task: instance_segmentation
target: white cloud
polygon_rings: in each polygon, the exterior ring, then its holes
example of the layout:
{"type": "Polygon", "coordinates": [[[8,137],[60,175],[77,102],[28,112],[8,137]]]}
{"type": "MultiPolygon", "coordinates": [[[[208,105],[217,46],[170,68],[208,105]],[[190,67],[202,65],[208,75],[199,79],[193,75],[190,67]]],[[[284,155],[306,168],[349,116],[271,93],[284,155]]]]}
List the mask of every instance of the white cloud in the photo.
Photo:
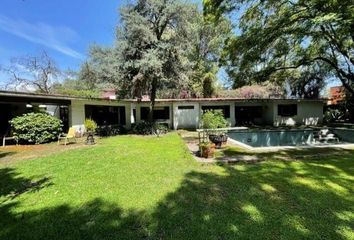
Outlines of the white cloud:
{"type": "Polygon", "coordinates": [[[77,33],[71,29],[67,27],[59,26],[53,26],[43,23],[30,23],[20,19],[12,19],[2,15],[0,15],[0,29],[4,31],[31,42],[39,44],[55,50],[68,56],[81,59],[83,55],[68,46],[68,43],[76,40],[79,38],[77,33]]]}

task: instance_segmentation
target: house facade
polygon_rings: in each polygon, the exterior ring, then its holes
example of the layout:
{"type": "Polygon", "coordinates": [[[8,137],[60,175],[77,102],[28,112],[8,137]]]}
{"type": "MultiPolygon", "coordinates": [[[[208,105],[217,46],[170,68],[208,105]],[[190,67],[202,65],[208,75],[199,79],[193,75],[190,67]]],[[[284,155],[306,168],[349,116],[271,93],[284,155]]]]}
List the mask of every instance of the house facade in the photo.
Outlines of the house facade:
{"type": "MultiPolygon", "coordinates": [[[[154,120],[166,124],[171,128],[176,129],[194,129],[199,127],[202,114],[206,110],[217,109],[221,110],[231,126],[258,125],[286,126],[301,125],[317,125],[322,123],[323,117],[323,107],[326,101],[322,99],[311,100],[299,99],[249,99],[227,98],[201,98],[197,99],[157,99],[154,110],[154,120]]],[[[149,102],[145,101],[108,99],[91,99],[76,97],[56,95],[46,95],[40,94],[0,91],[0,134],[4,134],[8,130],[9,126],[8,121],[14,117],[33,110],[35,108],[42,109],[62,120],[64,124],[64,128],[73,127],[79,132],[84,133],[84,122],[86,118],[90,118],[96,121],[98,125],[121,125],[128,129],[134,124],[142,121],[147,120],[149,109],[149,102]]]]}

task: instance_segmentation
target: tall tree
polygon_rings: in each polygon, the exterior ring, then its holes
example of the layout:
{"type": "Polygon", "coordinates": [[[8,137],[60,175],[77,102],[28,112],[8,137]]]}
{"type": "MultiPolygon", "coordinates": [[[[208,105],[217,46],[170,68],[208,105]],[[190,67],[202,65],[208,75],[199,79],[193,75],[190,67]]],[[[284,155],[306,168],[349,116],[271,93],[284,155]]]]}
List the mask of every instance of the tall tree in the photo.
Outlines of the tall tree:
{"type": "Polygon", "coordinates": [[[190,53],[188,57],[191,65],[191,71],[188,88],[193,90],[193,95],[200,96],[207,96],[204,94],[210,90],[215,91],[215,89],[205,89],[204,86],[212,86],[209,84],[215,85],[216,75],[220,68],[220,60],[226,41],[232,36],[231,29],[231,22],[225,18],[221,18],[214,22],[204,18],[202,13],[198,13],[194,19],[194,22],[191,26],[190,37],[192,45],[190,53]],[[212,83],[208,81],[214,79],[212,83]],[[205,79],[207,82],[203,83],[205,79]]]}
{"type": "Polygon", "coordinates": [[[289,69],[309,68],[315,70],[314,66],[319,65],[329,69],[326,79],[334,76],[340,80],[345,88],[354,95],[354,0],[339,1],[315,0],[204,0],[204,9],[207,16],[216,19],[224,13],[229,13],[233,16],[235,27],[235,36],[228,44],[225,60],[230,67],[229,71],[237,82],[240,79],[247,81],[263,81],[268,79],[276,72],[282,71],[287,78],[289,69]]]}
{"type": "Polygon", "coordinates": [[[54,82],[56,81],[58,76],[61,74],[61,70],[57,66],[53,59],[48,55],[46,51],[42,51],[39,55],[35,56],[28,55],[11,59],[11,64],[8,66],[2,68],[1,70],[7,73],[10,77],[10,78],[6,85],[6,88],[17,90],[17,89],[32,90],[42,93],[50,93],[54,82]]]}
{"type": "Polygon", "coordinates": [[[120,9],[120,15],[121,22],[117,31],[117,41],[115,47],[111,48],[103,48],[96,46],[91,49],[91,56],[90,63],[94,68],[101,80],[111,82],[117,85],[121,97],[136,97],[139,99],[146,94],[150,96],[150,109],[149,120],[152,121],[153,117],[153,110],[158,89],[171,88],[177,88],[187,80],[187,70],[185,66],[188,49],[190,44],[187,39],[188,26],[197,10],[196,5],[177,0],[139,0],[134,4],[129,4],[120,9]]]}
{"type": "Polygon", "coordinates": [[[89,62],[85,61],[81,66],[81,68],[79,72],[78,73],[78,80],[83,83],[84,87],[85,85],[84,89],[91,90],[95,90],[97,86],[99,79],[96,72],[90,64],[89,62]]]}

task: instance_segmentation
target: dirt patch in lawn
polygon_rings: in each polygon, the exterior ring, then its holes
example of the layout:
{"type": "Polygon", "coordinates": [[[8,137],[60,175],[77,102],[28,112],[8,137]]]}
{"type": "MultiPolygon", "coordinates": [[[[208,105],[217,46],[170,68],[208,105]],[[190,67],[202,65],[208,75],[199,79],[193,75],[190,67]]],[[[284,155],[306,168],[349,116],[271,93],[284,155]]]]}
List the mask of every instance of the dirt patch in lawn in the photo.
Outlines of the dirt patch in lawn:
{"type": "Polygon", "coordinates": [[[73,143],[66,145],[61,144],[59,145],[55,142],[46,144],[34,145],[11,145],[3,147],[0,147],[0,165],[5,165],[13,163],[19,161],[25,160],[42,157],[63,152],[68,150],[81,148],[90,146],[85,144],[85,138],[77,139],[77,143],[73,143]]]}

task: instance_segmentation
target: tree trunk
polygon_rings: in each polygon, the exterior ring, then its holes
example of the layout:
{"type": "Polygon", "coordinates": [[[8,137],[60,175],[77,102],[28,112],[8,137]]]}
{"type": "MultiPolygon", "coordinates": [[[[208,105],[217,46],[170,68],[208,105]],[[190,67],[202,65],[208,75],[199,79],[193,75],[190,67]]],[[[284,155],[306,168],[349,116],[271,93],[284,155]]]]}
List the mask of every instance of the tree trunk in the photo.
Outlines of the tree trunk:
{"type": "Polygon", "coordinates": [[[153,121],[153,111],[155,104],[156,95],[157,87],[157,81],[155,78],[152,82],[151,90],[150,95],[150,102],[149,111],[148,120],[151,124],[153,121]]]}

